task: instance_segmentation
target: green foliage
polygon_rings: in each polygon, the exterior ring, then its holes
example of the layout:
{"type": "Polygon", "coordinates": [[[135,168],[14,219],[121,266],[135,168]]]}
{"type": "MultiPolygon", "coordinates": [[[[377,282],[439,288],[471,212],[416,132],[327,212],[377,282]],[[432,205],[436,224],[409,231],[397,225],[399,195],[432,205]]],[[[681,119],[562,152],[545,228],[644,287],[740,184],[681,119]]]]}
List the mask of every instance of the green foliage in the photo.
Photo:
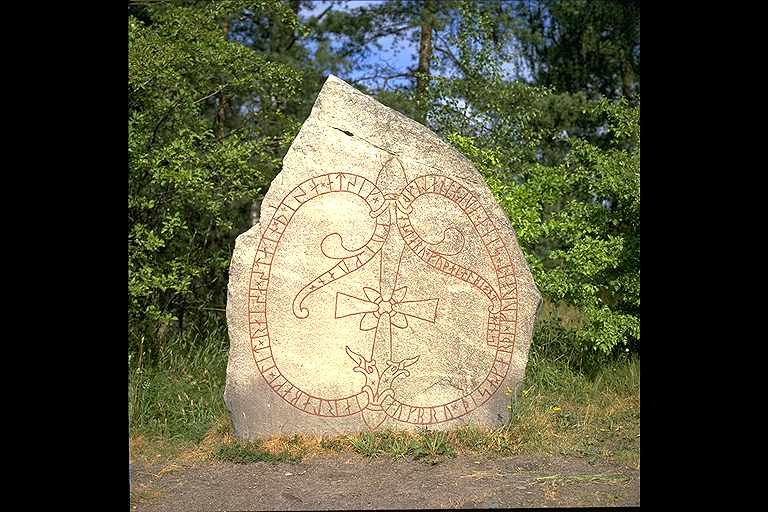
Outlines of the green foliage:
{"type": "Polygon", "coordinates": [[[572,93],[585,92],[591,97],[605,96],[609,98],[628,97],[640,92],[640,0],[534,0],[509,3],[517,21],[514,31],[520,42],[519,46],[533,75],[536,83],[572,93]]]}
{"type": "Polygon", "coordinates": [[[343,75],[353,71],[361,71],[367,74],[380,74],[385,77],[387,68],[371,62],[371,57],[386,44],[396,46],[404,42],[417,43],[419,35],[417,29],[423,21],[428,21],[438,30],[451,21],[451,10],[457,5],[457,0],[441,0],[437,2],[426,0],[387,0],[389,1],[366,4],[350,2],[346,11],[337,9],[328,11],[321,19],[312,19],[308,23],[312,36],[319,44],[315,57],[320,59],[320,64],[325,71],[343,75]],[[383,43],[384,37],[389,42],[383,43]]]}
{"type": "Polygon", "coordinates": [[[350,439],[350,442],[354,450],[363,455],[370,457],[378,455],[385,452],[383,440],[380,435],[373,432],[363,432],[363,433],[350,439]]]}
{"type": "MultiPolygon", "coordinates": [[[[499,139],[474,137],[453,133],[448,137],[486,176],[496,198],[508,214],[542,293],[554,303],[563,302],[577,307],[584,315],[584,323],[575,330],[576,341],[606,353],[640,339],[640,175],[639,106],[631,107],[623,99],[615,102],[604,100],[590,106],[585,115],[599,117],[608,138],[601,147],[584,139],[566,136],[568,148],[560,162],[552,164],[521,158],[518,152],[509,152],[499,139]]],[[[535,133],[532,138],[538,142],[542,139],[535,133]]]]}
{"type": "Polygon", "coordinates": [[[504,434],[508,448],[499,453],[551,453],[584,457],[594,460],[614,459],[639,466],[640,430],[640,361],[635,355],[627,354],[618,358],[606,359],[589,373],[584,372],[567,357],[554,359],[535,350],[529,362],[524,385],[512,402],[510,423],[504,434]]]}
{"type": "MultiPolygon", "coordinates": [[[[476,164],[509,216],[540,290],[549,301],[574,306],[583,314],[583,321],[572,329],[570,340],[578,345],[608,354],[639,340],[640,147],[639,96],[633,106],[624,99],[591,101],[584,94],[568,94],[504,79],[492,54],[466,51],[457,63],[466,74],[459,78],[433,80],[431,94],[438,99],[429,114],[433,127],[476,164]]],[[[459,47],[470,38],[475,46],[491,47],[488,28],[476,23],[464,25],[453,35],[459,47]]]]}
{"type": "Polygon", "coordinates": [[[150,4],[128,18],[129,53],[128,80],[129,227],[128,232],[129,266],[129,324],[135,340],[145,334],[148,349],[156,349],[164,329],[174,320],[196,323],[214,306],[223,307],[228,263],[234,237],[248,227],[248,207],[279,169],[281,158],[300,124],[285,114],[298,94],[301,74],[287,64],[275,62],[226,37],[225,23],[248,8],[255,12],[281,16],[289,24],[296,24],[295,16],[281,1],[257,1],[195,2],[150,4]]]}

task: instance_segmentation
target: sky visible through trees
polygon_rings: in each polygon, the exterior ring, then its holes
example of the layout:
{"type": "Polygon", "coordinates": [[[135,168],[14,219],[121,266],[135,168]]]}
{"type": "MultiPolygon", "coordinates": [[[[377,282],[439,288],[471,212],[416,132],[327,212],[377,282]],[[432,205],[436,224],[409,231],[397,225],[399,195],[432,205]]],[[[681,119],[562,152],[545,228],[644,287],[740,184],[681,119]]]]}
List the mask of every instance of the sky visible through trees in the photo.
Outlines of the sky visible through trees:
{"type": "MultiPolygon", "coordinates": [[[[399,70],[403,70],[408,67],[414,65],[413,57],[417,53],[417,44],[405,40],[393,47],[393,36],[385,36],[379,40],[381,46],[371,63],[388,64],[399,70]]],[[[354,0],[343,4],[334,4],[328,1],[315,1],[312,8],[301,8],[299,15],[303,19],[322,14],[327,8],[349,11],[356,8],[383,3],[386,0],[354,0]]],[[[355,79],[365,76],[364,72],[356,70],[350,78],[355,79]]],[[[316,50],[317,45],[311,39],[306,44],[311,51],[316,50]]]]}
{"type": "MultiPolygon", "coordinates": [[[[371,43],[372,54],[368,57],[367,64],[371,65],[390,66],[400,74],[407,69],[416,67],[416,58],[418,50],[418,42],[409,38],[397,40],[392,36],[385,36],[377,39],[378,47],[371,43]]],[[[311,6],[302,5],[298,15],[303,22],[314,16],[319,16],[329,9],[349,12],[362,7],[382,5],[387,0],[355,0],[343,1],[315,0],[311,6]]],[[[527,81],[532,80],[532,75],[524,62],[506,62],[501,65],[507,79],[521,78],[527,81]]],[[[354,69],[349,76],[343,78],[354,81],[359,81],[364,85],[371,87],[377,87],[382,85],[380,80],[371,79],[365,80],[367,74],[364,70],[354,69]]],[[[391,81],[391,86],[404,86],[408,84],[409,78],[398,78],[391,81]]],[[[314,51],[318,48],[316,42],[309,38],[304,42],[309,51],[314,51]]],[[[415,27],[406,32],[410,35],[419,29],[415,27]]]]}

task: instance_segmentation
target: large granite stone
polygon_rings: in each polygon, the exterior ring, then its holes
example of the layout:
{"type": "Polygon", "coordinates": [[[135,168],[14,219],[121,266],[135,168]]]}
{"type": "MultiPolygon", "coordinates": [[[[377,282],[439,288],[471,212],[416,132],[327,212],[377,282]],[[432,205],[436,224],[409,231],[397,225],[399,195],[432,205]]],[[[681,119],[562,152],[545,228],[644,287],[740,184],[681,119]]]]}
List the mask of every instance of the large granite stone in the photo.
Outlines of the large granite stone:
{"type": "Polygon", "coordinates": [[[498,427],[508,419],[509,392],[523,380],[539,296],[508,219],[471,163],[432,132],[331,75],[322,89],[310,114],[284,159],[283,170],[272,183],[262,203],[261,222],[237,238],[230,269],[227,314],[231,344],[224,397],[238,437],[245,438],[298,432],[327,434],[389,428],[451,429],[467,423],[498,427]]]}

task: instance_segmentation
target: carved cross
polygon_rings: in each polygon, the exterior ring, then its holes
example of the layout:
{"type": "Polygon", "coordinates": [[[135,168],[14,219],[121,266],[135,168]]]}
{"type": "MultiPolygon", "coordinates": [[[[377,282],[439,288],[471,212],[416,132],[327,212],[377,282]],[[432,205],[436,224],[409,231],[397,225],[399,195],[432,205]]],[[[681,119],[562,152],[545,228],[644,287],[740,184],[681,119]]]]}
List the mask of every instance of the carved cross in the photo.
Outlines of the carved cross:
{"type": "Polygon", "coordinates": [[[402,287],[394,291],[389,300],[384,300],[380,291],[364,286],[365,299],[337,292],[336,298],[335,317],[340,318],[358,314],[362,315],[359,328],[364,331],[376,330],[376,334],[372,348],[370,360],[374,361],[377,355],[382,356],[381,349],[388,349],[388,361],[393,361],[391,324],[401,329],[408,327],[408,318],[417,318],[434,324],[439,298],[410,301],[406,301],[407,287],[402,287]]]}

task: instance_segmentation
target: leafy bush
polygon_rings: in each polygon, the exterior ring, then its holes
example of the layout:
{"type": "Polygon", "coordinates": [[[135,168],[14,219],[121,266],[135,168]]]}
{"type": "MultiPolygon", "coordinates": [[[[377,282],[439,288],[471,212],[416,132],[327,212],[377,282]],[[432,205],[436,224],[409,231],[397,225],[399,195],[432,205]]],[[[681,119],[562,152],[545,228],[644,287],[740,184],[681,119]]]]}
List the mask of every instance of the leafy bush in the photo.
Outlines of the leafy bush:
{"type": "MultiPolygon", "coordinates": [[[[475,163],[484,174],[496,198],[509,215],[540,291],[552,302],[573,305],[583,314],[582,324],[573,329],[576,341],[607,354],[640,339],[640,166],[639,105],[631,106],[624,99],[612,102],[604,100],[585,105],[582,114],[595,129],[592,139],[570,136],[565,130],[546,139],[542,137],[543,125],[526,124],[524,113],[519,113],[499,124],[491,123],[484,127],[493,135],[467,135],[453,131],[446,137],[475,163]],[[561,157],[556,157],[552,142],[560,147],[561,157]],[[527,154],[520,149],[534,146],[535,151],[527,154]],[[528,145],[515,141],[512,137],[530,141],[528,145]],[[545,148],[549,153],[551,161],[543,156],[545,148]],[[500,132],[518,126],[508,134],[500,132]]],[[[547,101],[548,96],[545,92],[538,100],[528,100],[531,120],[545,110],[536,107],[536,101],[547,101]]],[[[513,93],[519,106],[520,93],[513,93]]],[[[497,110],[509,100],[498,103],[497,110]]]]}
{"type": "MultiPolygon", "coordinates": [[[[283,114],[297,95],[300,73],[287,64],[275,62],[239,43],[228,40],[222,24],[255,2],[214,2],[158,3],[135,9],[128,19],[129,50],[128,225],[129,324],[136,340],[146,334],[149,350],[159,343],[168,325],[199,322],[214,307],[223,308],[228,264],[235,236],[247,228],[249,207],[278,170],[281,157],[299,126],[283,114]],[[242,105],[242,98],[250,98],[251,107],[232,110],[236,99],[242,105]]],[[[281,1],[274,0],[257,2],[265,13],[277,13],[296,24],[295,16],[281,1]]]]}

